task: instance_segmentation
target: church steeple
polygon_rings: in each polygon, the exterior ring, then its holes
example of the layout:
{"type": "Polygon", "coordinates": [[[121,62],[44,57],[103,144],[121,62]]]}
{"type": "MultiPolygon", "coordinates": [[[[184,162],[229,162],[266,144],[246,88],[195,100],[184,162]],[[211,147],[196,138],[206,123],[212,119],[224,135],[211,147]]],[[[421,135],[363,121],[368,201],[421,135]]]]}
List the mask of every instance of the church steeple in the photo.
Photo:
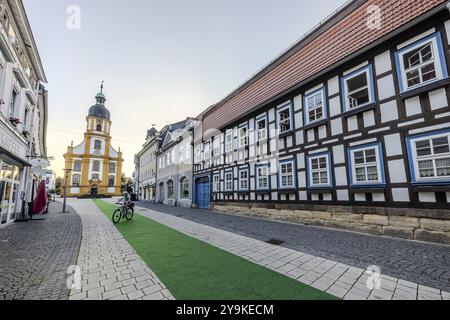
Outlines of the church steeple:
{"type": "Polygon", "coordinates": [[[97,104],[104,105],[106,101],[106,98],[104,94],[103,93],[103,87],[104,81],[102,81],[101,84],[100,89],[101,89],[99,93],[95,96],[97,104]]]}

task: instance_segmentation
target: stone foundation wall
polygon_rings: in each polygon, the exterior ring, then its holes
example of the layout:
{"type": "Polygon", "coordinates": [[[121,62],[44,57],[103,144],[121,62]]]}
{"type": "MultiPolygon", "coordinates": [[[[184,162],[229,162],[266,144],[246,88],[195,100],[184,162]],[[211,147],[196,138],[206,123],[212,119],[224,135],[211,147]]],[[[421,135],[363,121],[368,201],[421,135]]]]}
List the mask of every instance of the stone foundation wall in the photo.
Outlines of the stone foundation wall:
{"type": "Polygon", "coordinates": [[[414,240],[450,244],[450,210],[421,210],[409,209],[406,211],[399,209],[390,209],[349,207],[328,207],[320,206],[321,210],[282,208],[268,208],[257,205],[226,204],[222,203],[213,205],[214,210],[240,215],[266,218],[275,220],[293,222],[308,225],[335,228],[366,233],[374,235],[381,235],[414,240]],[[359,211],[363,213],[354,213],[359,211]]]}

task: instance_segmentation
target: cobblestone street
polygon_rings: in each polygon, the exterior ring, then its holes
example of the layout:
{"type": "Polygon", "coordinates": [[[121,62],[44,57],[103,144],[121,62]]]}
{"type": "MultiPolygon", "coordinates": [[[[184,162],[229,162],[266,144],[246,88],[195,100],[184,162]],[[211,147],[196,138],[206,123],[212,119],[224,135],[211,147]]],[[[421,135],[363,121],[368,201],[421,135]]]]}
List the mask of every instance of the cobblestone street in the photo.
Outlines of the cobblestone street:
{"type": "Polygon", "coordinates": [[[443,290],[450,291],[450,246],[445,246],[391,238],[367,235],[351,232],[265,220],[256,218],[237,216],[210,211],[163,206],[146,202],[139,202],[138,205],[143,207],[188,220],[262,241],[273,239],[284,241],[281,246],[315,256],[364,269],[371,265],[379,265],[383,274],[443,290]]]}
{"type": "Polygon", "coordinates": [[[0,229],[0,299],[15,300],[64,300],[68,298],[69,292],[66,283],[67,271],[68,267],[76,262],[81,240],[82,226],[80,217],[70,208],[68,214],[61,214],[62,206],[58,203],[52,203],[48,214],[45,220],[34,220],[30,222],[16,223],[0,229]]]}
{"type": "Polygon", "coordinates": [[[83,236],[77,263],[81,270],[81,290],[71,290],[70,300],[162,300],[174,299],[170,293],[152,271],[146,265],[111,222],[97,207],[92,200],[70,200],[69,202],[80,215],[83,226],[83,236]]]}

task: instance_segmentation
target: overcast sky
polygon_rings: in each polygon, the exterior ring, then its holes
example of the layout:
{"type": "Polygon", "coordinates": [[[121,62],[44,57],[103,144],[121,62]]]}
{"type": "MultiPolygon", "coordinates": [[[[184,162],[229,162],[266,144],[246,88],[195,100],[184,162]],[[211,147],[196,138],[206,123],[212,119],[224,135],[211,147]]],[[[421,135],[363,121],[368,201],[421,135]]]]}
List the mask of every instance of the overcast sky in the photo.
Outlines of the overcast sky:
{"type": "Polygon", "coordinates": [[[51,167],[61,176],[64,163],[63,155],[72,141],[77,145],[82,142],[85,129],[85,120],[89,107],[94,104],[94,96],[99,91],[100,81],[105,80],[104,92],[108,100],[106,104],[111,113],[112,121],[112,142],[114,147],[123,151],[125,160],[124,171],[130,177],[134,169],[133,158],[143,144],[147,129],[155,123],[158,130],[168,123],[180,121],[189,116],[196,116],[210,105],[218,101],[292,44],[306,32],[341,5],[344,0],[147,0],[24,0],[25,5],[48,79],[49,101],[48,154],[56,158],[51,167]],[[68,29],[67,22],[73,15],[67,13],[68,8],[74,5],[79,7],[81,15],[81,29],[68,29]]]}

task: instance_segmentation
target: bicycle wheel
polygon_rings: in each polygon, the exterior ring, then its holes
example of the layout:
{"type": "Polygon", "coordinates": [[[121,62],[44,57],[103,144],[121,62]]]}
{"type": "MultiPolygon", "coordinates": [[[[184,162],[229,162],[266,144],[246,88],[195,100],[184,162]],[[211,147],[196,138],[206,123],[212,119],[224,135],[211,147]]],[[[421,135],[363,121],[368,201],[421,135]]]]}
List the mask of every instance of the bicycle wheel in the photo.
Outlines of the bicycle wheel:
{"type": "Polygon", "coordinates": [[[115,224],[119,223],[122,217],[122,214],[121,209],[117,209],[116,212],[115,210],[112,216],[113,223],[115,224]]]}
{"type": "Polygon", "coordinates": [[[132,208],[128,208],[126,217],[127,221],[129,221],[133,218],[134,214],[134,209],[132,208]]]}

